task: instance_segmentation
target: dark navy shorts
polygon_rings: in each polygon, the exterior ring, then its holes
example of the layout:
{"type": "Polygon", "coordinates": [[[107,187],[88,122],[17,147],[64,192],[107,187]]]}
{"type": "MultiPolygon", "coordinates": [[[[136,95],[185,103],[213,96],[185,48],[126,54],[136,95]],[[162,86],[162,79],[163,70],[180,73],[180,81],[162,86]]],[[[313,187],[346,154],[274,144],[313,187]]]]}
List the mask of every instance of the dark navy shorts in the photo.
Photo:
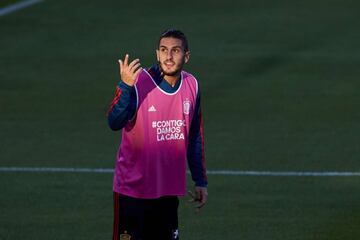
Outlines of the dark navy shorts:
{"type": "Polygon", "coordinates": [[[178,224],[178,211],[179,201],[176,196],[168,196],[155,199],[140,199],[127,196],[114,192],[114,217],[113,240],[177,240],[179,239],[178,224]]]}

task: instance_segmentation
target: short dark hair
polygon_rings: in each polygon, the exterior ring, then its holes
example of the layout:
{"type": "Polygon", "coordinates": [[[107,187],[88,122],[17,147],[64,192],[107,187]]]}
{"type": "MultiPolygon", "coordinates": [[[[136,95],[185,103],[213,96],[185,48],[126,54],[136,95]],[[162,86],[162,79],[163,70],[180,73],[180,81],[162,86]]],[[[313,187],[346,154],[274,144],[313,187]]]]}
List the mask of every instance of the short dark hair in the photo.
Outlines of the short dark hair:
{"type": "Polygon", "coordinates": [[[182,46],[183,44],[184,50],[185,52],[189,51],[189,48],[187,39],[185,35],[182,31],[175,29],[170,28],[170,29],[165,30],[160,36],[158,43],[158,47],[159,49],[160,42],[162,38],[170,38],[168,37],[179,39],[182,41],[182,46]]]}

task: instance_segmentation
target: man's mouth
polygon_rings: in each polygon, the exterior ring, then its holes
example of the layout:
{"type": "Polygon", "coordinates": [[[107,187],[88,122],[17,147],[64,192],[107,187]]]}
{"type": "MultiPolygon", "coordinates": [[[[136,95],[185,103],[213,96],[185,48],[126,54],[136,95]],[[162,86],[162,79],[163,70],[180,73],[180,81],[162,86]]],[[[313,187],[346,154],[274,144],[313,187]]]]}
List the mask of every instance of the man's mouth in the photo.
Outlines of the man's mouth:
{"type": "Polygon", "coordinates": [[[172,67],[176,64],[173,62],[164,62],[164,65],[167,67],[172,67]]]}

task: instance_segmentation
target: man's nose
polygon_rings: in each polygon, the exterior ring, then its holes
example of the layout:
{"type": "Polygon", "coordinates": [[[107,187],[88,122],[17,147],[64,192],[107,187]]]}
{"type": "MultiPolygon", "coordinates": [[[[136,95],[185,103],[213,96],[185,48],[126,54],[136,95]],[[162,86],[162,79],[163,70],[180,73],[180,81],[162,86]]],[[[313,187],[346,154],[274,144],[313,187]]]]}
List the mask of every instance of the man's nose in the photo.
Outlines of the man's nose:
{"type": "Polygon", "coordinates": [[[172,53],[173,52],[169,51],[167,53],[167,57],[166,55],[167,59],[172,59],[172,53]]]}

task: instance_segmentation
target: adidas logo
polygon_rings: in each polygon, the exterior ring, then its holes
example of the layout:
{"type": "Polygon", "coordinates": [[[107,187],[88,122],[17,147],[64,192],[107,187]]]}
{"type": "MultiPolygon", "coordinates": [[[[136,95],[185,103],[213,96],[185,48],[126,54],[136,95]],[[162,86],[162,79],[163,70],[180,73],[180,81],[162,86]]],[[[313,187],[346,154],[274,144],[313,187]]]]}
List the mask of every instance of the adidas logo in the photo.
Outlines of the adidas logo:
{"type": "Polygon", "coordinates": [[[151,106],[148,110],[148,112],[156,112],[156,108],[152,105],[151,106]]]}

